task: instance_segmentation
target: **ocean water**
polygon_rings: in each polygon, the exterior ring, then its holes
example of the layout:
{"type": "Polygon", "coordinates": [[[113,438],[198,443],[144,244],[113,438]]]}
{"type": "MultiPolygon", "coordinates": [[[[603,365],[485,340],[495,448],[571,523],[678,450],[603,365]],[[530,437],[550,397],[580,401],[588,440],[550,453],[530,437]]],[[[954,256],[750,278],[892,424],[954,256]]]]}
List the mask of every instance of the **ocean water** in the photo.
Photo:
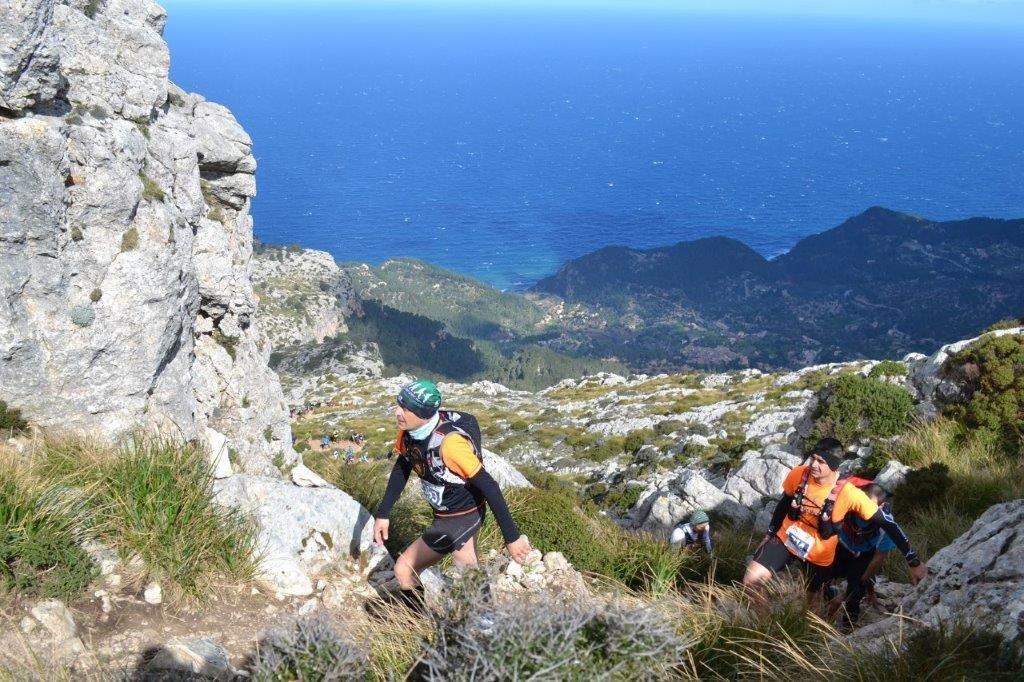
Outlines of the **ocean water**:
{"type": "Polygon", "coordinates": [[[802,19],[773,19],[614,11],[438,10],[295,4],[176,5],[170,2],[167,33],[175,82],[230,107],[254,139],[259,193],[253,204],[256,236],[265,241],[325,249],[341,260],[377,261],[412,255],[505,288],[521,287],[553,271],[565,260],[613,243],[645,247],[716,234],[737,237],[769,257],[875,204],[939,219],[1024,216],[1024,32],[1017,28],[802,19]]]}

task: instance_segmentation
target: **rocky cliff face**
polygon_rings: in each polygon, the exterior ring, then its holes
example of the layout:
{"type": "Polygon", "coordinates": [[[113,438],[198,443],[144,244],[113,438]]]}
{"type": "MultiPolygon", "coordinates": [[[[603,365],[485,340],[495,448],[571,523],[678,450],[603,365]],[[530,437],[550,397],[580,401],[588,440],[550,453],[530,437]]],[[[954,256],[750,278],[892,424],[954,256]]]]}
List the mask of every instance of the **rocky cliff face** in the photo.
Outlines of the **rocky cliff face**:
{"type": "Polygon", "coordinates": [[[223,433],[245,471],[271,471],[273,458],[293,459],[287,415],[278,379],[268,367],[269,348],[255,321],[257,300],[250,283],[252,224],[249,209],[255,186],[251,140],[227,109],[181,90],[168,81],[169,55],[161,35],[167,15],[150,0],[28,0],[0,5],[0,397],[43,426],[113,437],[142,426],[189,438],[223,443],[223,433]]]}

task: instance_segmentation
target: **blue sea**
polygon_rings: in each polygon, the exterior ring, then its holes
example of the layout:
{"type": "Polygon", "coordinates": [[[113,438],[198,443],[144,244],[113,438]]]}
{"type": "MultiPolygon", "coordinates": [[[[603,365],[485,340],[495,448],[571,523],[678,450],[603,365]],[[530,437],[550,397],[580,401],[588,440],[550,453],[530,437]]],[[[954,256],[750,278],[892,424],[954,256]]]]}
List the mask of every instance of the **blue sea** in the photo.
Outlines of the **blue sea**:
{"type": "Polygon", "coordinates": [[[175,82],[230,107],[254,139],[259,193],[253,204],[256,235],[269,243],[295,243],[329,251],[340,260],[378,262],[396,256],[414,256],[505,288],[519,288],[553,271],[568,259],[613,243],[647,247],[716,234],[736,237],[769,257],[876,204],[940,220],[973,216],[1024,217],[1024,31],[1017,27],[827,19],[708,16],[678,12],[453,9],[317,4],[170,4],[167,31],[175,82]]]}

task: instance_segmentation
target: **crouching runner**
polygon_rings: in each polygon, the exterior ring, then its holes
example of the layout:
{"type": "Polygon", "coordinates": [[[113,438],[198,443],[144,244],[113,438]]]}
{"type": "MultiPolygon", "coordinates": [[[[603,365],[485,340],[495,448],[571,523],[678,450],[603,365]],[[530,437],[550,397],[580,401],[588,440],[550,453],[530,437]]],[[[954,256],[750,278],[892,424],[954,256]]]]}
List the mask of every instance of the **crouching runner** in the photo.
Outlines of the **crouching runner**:
{"type": "Polygon", "coordinates": [[[418,576],[425,569],[438,563],[445,555],[452,554],[455,565],[466,568],[478,566],[475,538],[483,522],[486,506],[491,508],[513,561],[523,562],[530,550],[528,540],[519,532],[497,483],[486,470],[483,461],[479,426],[472,415],[440,409],[442,397],[437,387],[431,381],[419,380],[404,386],[398,395],[394,412],[399,431],[395,446],[397,457],[389,478],[383,499],[375,514],[374,541],[381,546],[389,537],[389,513],[405,487],[412,471],[420,478],[422,491],[434,514],[432,525],[397,558],[395,572],[405,602],[415,607],[422,605],[422,588],[418,576]]]}
{"type": "Polygon", "coordinates": [[[837,471],[843,458],[843,447],[836,439],[826,438],[819,441],[809,455],[810,463],[792,468],[783,484],[783,496],[777,504],[766,537],[747,566],[743,584],[749,588],[759,586],[789,565],[801,565],[808,577],[808,588],[813,604],[819,604],[822,588],[832,577],[831,567],[836,554],[839,528],[848,515],[874,524],[892,538],[907,560],[914,584],[926,575],[926,571],[903,532],[890,515],[884,514],[876,503],[857,487],[840,478],[837,471]]]}

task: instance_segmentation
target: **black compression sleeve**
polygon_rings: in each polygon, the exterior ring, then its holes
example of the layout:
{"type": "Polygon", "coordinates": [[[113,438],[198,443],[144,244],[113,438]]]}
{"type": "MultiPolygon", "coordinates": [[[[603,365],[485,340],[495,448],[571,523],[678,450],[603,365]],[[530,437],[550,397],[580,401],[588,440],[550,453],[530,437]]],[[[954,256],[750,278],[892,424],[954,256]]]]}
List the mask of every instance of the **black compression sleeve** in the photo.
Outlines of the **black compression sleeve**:
{"type": "Polygon", "coordinates": [[[773,513],[771,521],[767,532],[772,535],[776,534],[780,527],[794,498],[790,495],[784,494],[779,500],[773,513]]]}
{"type": "Polygon", "coordinates": [[[375,517],[379,519],[387,519],[393,506],[403,491],[406,485],[412,470],[412,464],[406,457],[399,455],[396,460],[389,477],[383,498],[376,511],[375,517]]]}
{"type": "Polygon", "coordinates": [[[521,534],[510,513],[502,493],[497,483],[485,469],[481,468],[479,472],[466,482],[483,495],[496,519],[506,544],[513,542],[519,538],[521,534]]]}
{"type": "Polygon", "coordinates": [[[879,508],[877,512],[872,516],[870,520],[882,528],[909,562],[912,563],[917,560],[917,554],[911,547],[909,540],[899,524],[895,522],[893,515],[883,508],[879,508]]]}

